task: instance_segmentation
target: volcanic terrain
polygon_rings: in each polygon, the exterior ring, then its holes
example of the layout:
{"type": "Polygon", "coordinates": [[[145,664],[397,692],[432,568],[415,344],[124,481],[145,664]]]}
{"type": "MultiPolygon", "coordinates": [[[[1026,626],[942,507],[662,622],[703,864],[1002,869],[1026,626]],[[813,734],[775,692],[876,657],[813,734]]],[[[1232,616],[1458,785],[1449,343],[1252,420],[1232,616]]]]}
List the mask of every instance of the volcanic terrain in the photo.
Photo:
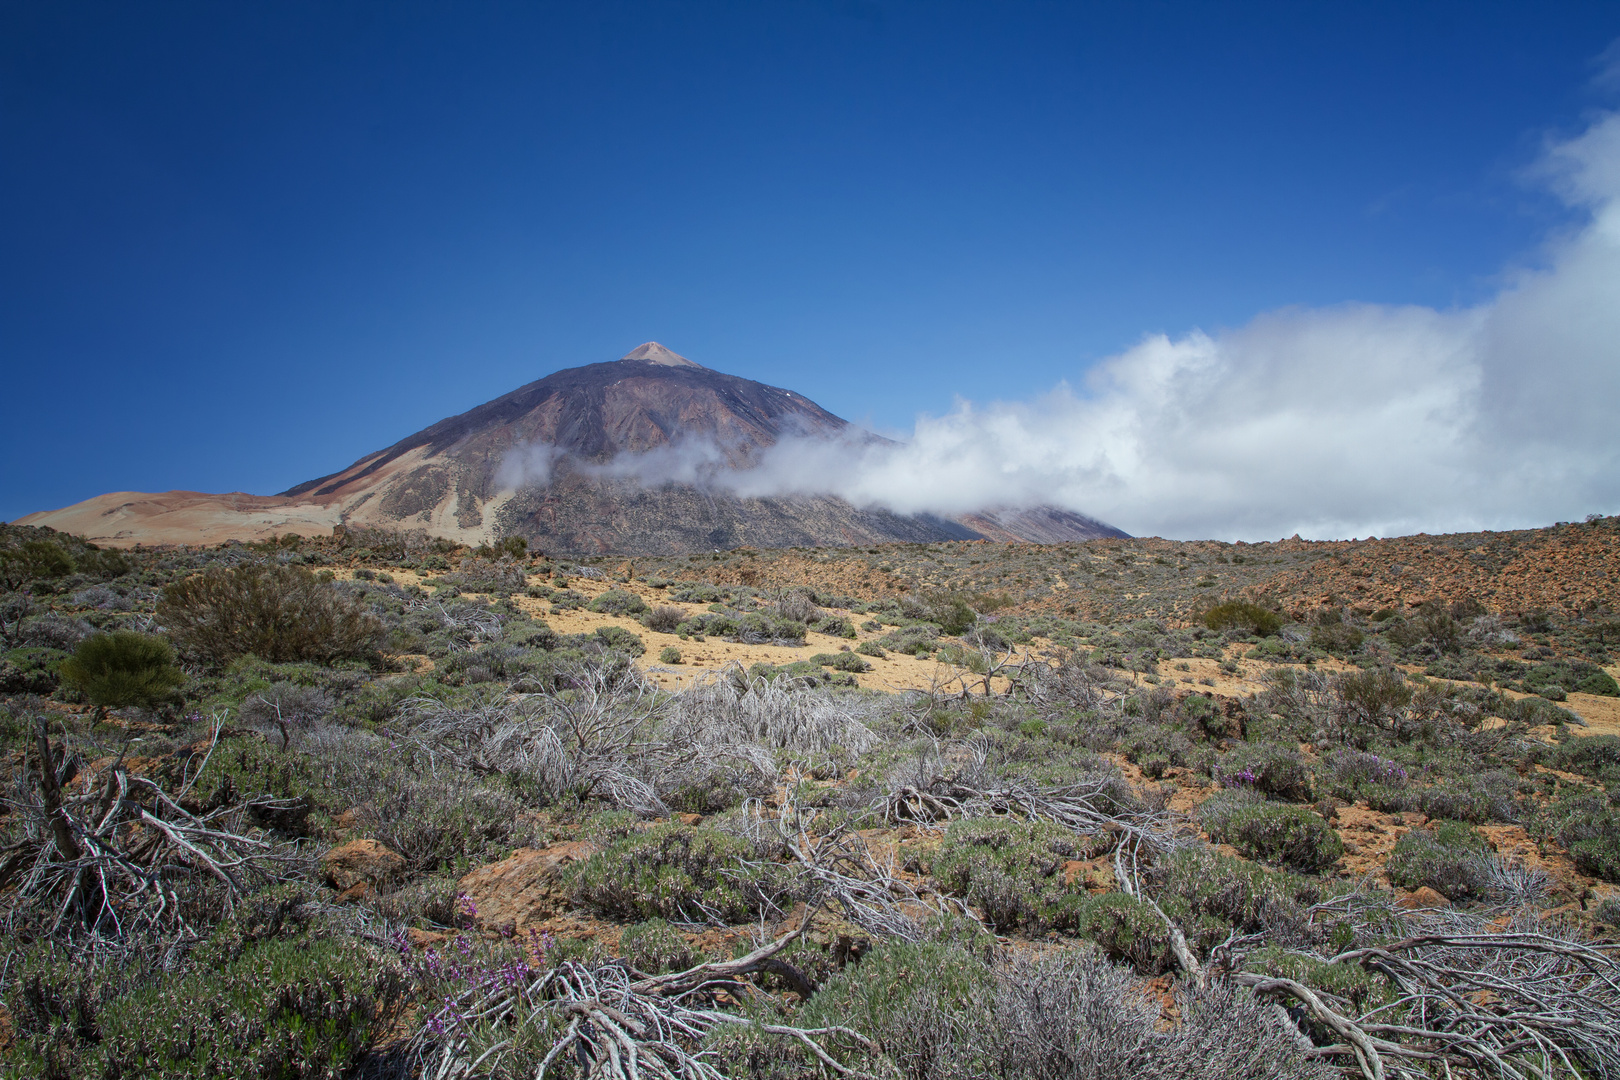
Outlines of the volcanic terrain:
{"type": "Polygon", "coordinates": [[[662,554],[754,547],[833,546],[952,540],[1063,542],[1126,534],[1081,515],[1052,507],[990,508],[955,518],[902,514],[813,493],[743,498],[701,483],[651,480],[618,466],[644,455],[702,453],[709,469],[747,469],[784,437],[882,442],[794,392],[708,369],[652,341],[616,360],[561,370],[459,415],[454,415],[332,473],[275,495],[117,492],[21,519],[19,523],[49,527],[111,546],[255,540],[278,534],[329,535],[336,526],[413,530],[470,544],[519,535],[548,552],[662,554]]]}

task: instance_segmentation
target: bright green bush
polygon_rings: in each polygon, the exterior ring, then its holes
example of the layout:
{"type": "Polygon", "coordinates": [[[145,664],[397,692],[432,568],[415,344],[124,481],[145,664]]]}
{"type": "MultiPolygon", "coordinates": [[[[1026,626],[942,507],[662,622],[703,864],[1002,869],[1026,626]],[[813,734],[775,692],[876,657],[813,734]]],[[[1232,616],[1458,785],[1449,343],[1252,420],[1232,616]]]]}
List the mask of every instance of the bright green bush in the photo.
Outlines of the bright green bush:
{"type": "Polygon", "coordinates": [[[102,708],[153,707],[172,698],[184,681],[184,675],[176,664],[174,651],[168,642],[159,637],[121,630],[110,633],[95,634],[81,642],[71,657],[61,663],[59,670],[62,681],[69,687],[82,693],[90,703],[102,708]]]}
{"type": "Polygon", "coordinates": [[[680,649],[674,646],[666,646],[659,652],[659,659],[660,663],[668,665],[678,665],[682,663],[683,658],[680,649]]]}

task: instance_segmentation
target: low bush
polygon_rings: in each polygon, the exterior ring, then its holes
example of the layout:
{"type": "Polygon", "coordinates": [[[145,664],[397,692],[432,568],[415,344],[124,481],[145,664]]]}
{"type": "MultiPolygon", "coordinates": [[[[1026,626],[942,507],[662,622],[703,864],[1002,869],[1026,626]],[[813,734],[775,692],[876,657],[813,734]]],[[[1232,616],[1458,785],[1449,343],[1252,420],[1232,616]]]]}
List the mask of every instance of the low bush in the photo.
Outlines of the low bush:
{"type": "Polygon", "coordinates": [[[117,631],[107,634],[96,634],[81,642],[71,657],[60,664],[59,673],[64,684],[82,694],[92,704],[102,708],[142,707],[150,709],[173,698],[177,689],[184,683],[184,676],[176,663],[174,650],[165,639],[130,631],[117,631]]]}
{"type": "Polygon", "coordinates": [[[1282,618],[1279,614],[1252,602],[1234,600],[1215,605],[1204,613],[1203,622],[1207,628],[1218,631],[1241,630],[1259,636],[1271,636],[1281,628],[1282,618]]]}
{"type": "Polygon", "coordinates": [[[0,655],[0,693],[46,695],[54,692],[60,682],[60,665],[69,659],[70,654],[51,648],[27,647],[9,650],[0,655]]]}
{"type": "Polygon", "coordinates": [[[1620,813],[1602,793],[1584,792],[1563,799],[1549,807],[1546,813],[1546,828],[1569,852],[1578,869],[1606,881],[1620,883],[1620,813]]]}
{"type": "Polygon", "coordinates": [[[1577,773],[1612,784],[1620,777],[1620,736],[1610,735],[1598,735],[1572,738],[1562,744],[1552,759],[1557,768],[1577,773]]]}
{"type": "Polygon", "coordinates": [[[626,654],[632,657],[639,657],[647,651],[642,637],[623,627],[615,625],[597,627],[593,635],[603,646],[626,654]]]}
{"type": "Polygon", "coordinates": [[[1491,821],[1512,822],[1519,820],[1515,799],[1519,779],[1515,773],[1504,769],[1450,778],[1416,792],[1414,802],[1428,817],[1479,823],[1491,821]]]}
{"type": "Polygon", "coordinates": [[[1319,873],[1329,868],[1342,856],[1344,849],[1339,837],[1317,813],[1300,806],[1269,802],[1254,794],[1239,790],[1223,792],[1206,801],[1199,809],[1199,820],[1213,840],[1233,845],[1244,856],[1304,873],[1319,873]]]}
{"type": "Polygon", "coordinates": [[[939,629],[931,624],[915,624],[891,631],[876,641],[879,646],[898,653],[912,655],[930,655],[938,646],[939,629]]]}
{"type": "Polygon", "coordinates": [[[1214,770],[1217,779],[1226,787],[1246,787],[1286,801],[1311,801],[1314,797],[1314,779],[1311,766],[1305,761],[1296,746],[1269,742],[1240,743],[1220,759],[1214,770]]]}
{"type": "Polygon", "coordinates": [[[1085,897],[1081,902],[1074,928],[1078,934],[1090,940],[1110,959],[1129,964],[1138,974],[1153,976],[1172,969],[1175,963],[1164,921],[1150,904],[1122,893],[1111,892],[1085,897]]]}
{"type": "Polygon", "coordinates": [[[272,662],[306,660],[328,662],[339,659],[372,657],[383,639],[383,626],[357,602],[303,568],[274,565],[244,565],[228,569],[217,567],[165,587],[157,611],[159,620],[180,646],[220,665],[247,653],[272,662]]]}
{"type": "Polygon", "coordinates": [[[630,925],[621,932],[618,948],[619,954],[633,969],[646,974],[655,974],[687,970],[706,959],[702,951],[693,947],[686,937],[662,919],[652,919],[630,925]]]}
{"type": "MultiPolygon", "coordinates": [[[[905,1080],[966,1080],[977,1077],[1023,1080],[1130,1078],[1134,1080],[1220,1080],[1285,1076],[1295,1080],[1326,1080],[1330,1068],[1303,1056],[1293,1024],[1278,1023],[1269,1007],[1249,993],[1222,986],[1183,990],[1177,995],[1175,1023],[1167,1024],[1143,980],[1110,963],[1091,947],[992,960],[970,940],[885,942],[829,980],[806,1005],[798,1021],[806,1026],[848,1026],[872,1038],[880,1052],[874,1056],[848,1050],[844,1060],[877,1075],[897,1075],[905,1080]]],[[[716,1050],[736,1065],[731,1075],[776,1076],[804,1075],[784,1064],[769,1070],[749,1067],[765,1059],[757,1042],[733,1030],[716,1050]]]]}
{"type": "Polygon", "coordinates": [[[880,659],[885,658],[887,654],[883,648],[874,641],[865,641],[856,646],[854,651],[862,655],[880,659]]]}
{"type": "Polygon", "coordinates": [[[682,663],[683,658],[680,649],[674,646],[666,646],[660,650],[659,657],[659,662],[668,665],[678,665],[682,663]]]}
{"type": "Polygon", "coordinates": [[[1406,769],[1397,762],[1374,753],[1345,749],[1330,754],[1326,761],[1328,790],[1334,797],[1350,803],[1365,799],[1372,809],[1389,812],[1407,809],[1412,801],[1408,789],[1410,777],[1406,769]]]}
{"type": "Polygon", "coordinates": [[[357,940],[286,934],[287,926],[255,928],[246,939],[234,921],[199,951],[203,959],[172,975],[156,970],[144,979],[107,962],[89,963],[50,946],[35,947],[8,981],[6,999],[14,1042],[0,1067],[0,1076],[117,1080],[157,1080],[175,1077],[273,1077],[295,1080],[351,1076],[402,1015],[406,988],[400,971],[388,958],[357,940]],[[235,943],[222,948],[221,935],[234,936],[235,943]]]}
{"type": "Polygon", "coordinates": [[[687,618],[684,609],[671,605],[657,605],[648,610],[644,622],[651,631],[663,633],[675,633],[680,625],[687,618]]]}
{"type": "Polygon", "coordinates": [[[1489,880],[1486,842],[1472,826],[1460,821],[1436,821],[1426,828],[1412,830],[1398,839],[1385,866],[1393,884],[1408,889],[1430,887],[1452,901],[1476,898],[1482,895],[1489,880]]]}
{"type": "MultiPolygon", "coordinates": [[[[1246,934],[1269,930],[1295,936],[1300,932],[1315,932],[1304,911],[1324,899],[1327,893],[1322,880],[1268,869],[1251,862],[1233,858],[1204,845],[1182,847],[1164,855],[1149,872],[1146,885],[1159,904],[1182,928],[1194,948],[1205,952],[1235,931],[1246,934]]],[[[1315,929],[1330,933],[1332,919],[1324,914],[1316,920],[1315,929]]]]}
{"type": "Polygon", "coordinates": [[[1065,884],[1062,868],[1065,861],[1095,855],[1101,846],[1054,824],[1003,818],[967,818],[952,822],[930,870],[942,889],[980,908],[989,924],[1001,931],[1023,928],[1036,933],[1051,929],[1077,929],[1083,913],[1085,894],[1065,884]]]}
{"type": "Polygon", "coordinates": [[[604,591],[587,605],[587,611],[623,617],[638,616],[649,611],[648,605],[637,595],[631,592],[615,588],[604,591]]]}
{"type": "Polygon", "coordinates": [[[579,864],[572,879],[576,900],[606,915],[637,920],[657,918],[702,923],[743,923],[761,914],[778,914],[790,901],[792,876],[786,867],[770,861],[750,843],[734,835],[711,828],[665,824],[621,838],[579,864]]]}
{"type": "Polygon", "coordinates": [[[443,576],[441,580],[466,592],[481,593],[509,594],[523,590],[527,583],[527,576],[522,566],[508,559],[493,560],[482,558],[464,559],[457,571],[443,576]]]}
{"type": "Polygon", "coordinates": [[[824,653],[816,654],[810,658],[810,662],[816,665],[830,667],[838,671],[857,673],[872,671],[872,665],[853,652],[840,651],[835,653],[824,653]]]}
{"type": "Polygon", "coordinates": [[[1343,963],[1333,964],[1308,956],[1296,951],[1275,946],[1267,946],[1244,955],[1243,966],[1246,970],[1276,978],[1291,979],[1319,992],[1350,1001],[1357,1011],[1365,1010],[1382,995],[1382,989],[1369,972],[1360,965],[1343,963]]]}

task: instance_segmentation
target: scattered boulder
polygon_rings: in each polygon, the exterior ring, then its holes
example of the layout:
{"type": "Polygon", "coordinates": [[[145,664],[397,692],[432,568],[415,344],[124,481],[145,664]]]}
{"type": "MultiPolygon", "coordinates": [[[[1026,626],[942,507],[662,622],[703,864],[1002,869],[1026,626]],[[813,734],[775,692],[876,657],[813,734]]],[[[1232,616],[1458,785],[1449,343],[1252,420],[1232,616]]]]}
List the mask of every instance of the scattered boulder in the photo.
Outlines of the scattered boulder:
{"type": "Polygon", "coordinates": [[[472,902],[475,924],[482,928],[510,930],[518,932],[564,911],[571,905],[570,889],[566,881],[566,868],[594,853],[596,845],[577,840],[542,849],[520,849],[507,859],[475,869],[459,880],[458,889],[472,902]]]}
{"type": "Polygon", "coordinates": [[[1408,910],[1413,910],[1439,908],[1446,908],[1451,906],[1449,899],[1431,887],[1423,886],[1410,893],[1402,896],[1397,901],[1398,905],[1408,910]]]}
{"type": "Polygon", "coordinates": [[[362,839],[349,842],[328,852],[323,858],[323,870],[326,881],[340,892],[339,900],[356,900],[384,890],[395,882],[405,868],[405,860],[400,855],[374,839],[362,839]]]}

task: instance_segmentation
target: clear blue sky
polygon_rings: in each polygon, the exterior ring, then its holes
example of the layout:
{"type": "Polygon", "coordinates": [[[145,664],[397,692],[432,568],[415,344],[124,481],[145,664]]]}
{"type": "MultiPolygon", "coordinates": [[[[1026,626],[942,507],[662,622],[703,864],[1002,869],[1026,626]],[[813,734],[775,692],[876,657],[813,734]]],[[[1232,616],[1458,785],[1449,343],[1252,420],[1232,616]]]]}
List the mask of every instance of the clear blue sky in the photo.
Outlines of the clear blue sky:
{"type": "Polygon", "coordinates": [[[809,3],[52,3],[0,5],[0,362],[4,407],[0,518],[123,489],[277,492],[558,368],[611,359],[650,338],[717,369],[796,389],[843,416],[894,429],[953,400],[1027,399],[1158,332],[1234,327],[1269,309],[1360,301],[1448,308],[1479,302],[1573,212],[1521,176],[1549,139],[1571,136],[1614,97],[1593,84],[1602,53],[1620,34],[1620,3],[809,3]]]}

